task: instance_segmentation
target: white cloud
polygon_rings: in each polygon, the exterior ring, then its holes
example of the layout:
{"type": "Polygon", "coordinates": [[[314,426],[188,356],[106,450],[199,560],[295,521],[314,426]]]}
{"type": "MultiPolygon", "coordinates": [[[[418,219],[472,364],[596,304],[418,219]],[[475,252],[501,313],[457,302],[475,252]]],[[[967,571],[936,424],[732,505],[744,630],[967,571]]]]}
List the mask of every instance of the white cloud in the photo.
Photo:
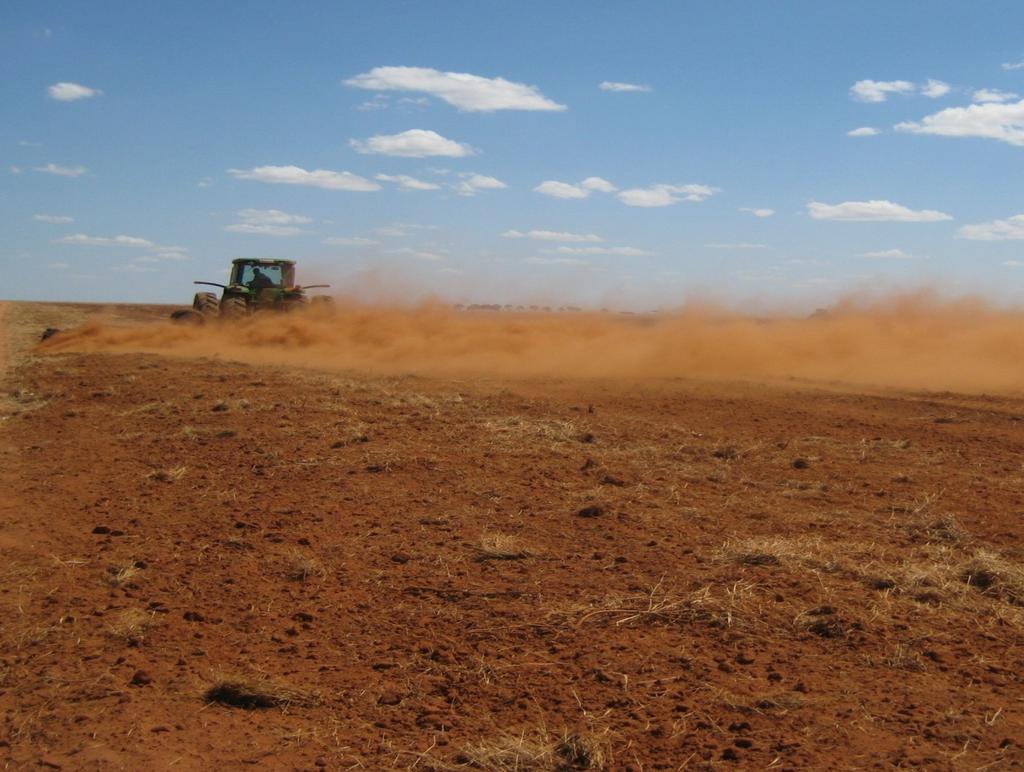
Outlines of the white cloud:
{"type": "Polygon", "coordinates": [[[21,147],[26,147],[35,148],[42,147],[42,143],[37,141],[20,140],[16,143],[21,147]]]}
{"type": "Polygon", "coordinates": [[[579,187],[591,191],[610,193],[616,191],[617,187],[603,178],[593,176],[585,179],[579,183],[579,187]]]}
{"type": "Polygon", "coordinates": [[[385,94],[376,94],[370,99],[355,106],[355,110],[366,112],[387,109],[390,105],[390,100],[385,94]]]}
{"type": "Polygon", "coordinates": [[[276,209],[262,210],[248,208],[239,211],[238,214],[243,221],[258,224],[290,225],[295,224],[307,224],[313,221],[308,216],[290,214],[276,209]]]}
{"type": "Polygon", "coordinates": [[[58,101],[76,101],[102,95],[102,91],[79,84],[71,82],[59,82],[48,87],[48,93],[51,98],[58,101]]]}
{"type": "Polygon", "coordinates": [[[605,81],[599,84],[599,89],[606,91],[617,92],[649,92],[653,90],[649,85],[643,85],[621,82],[605,81]]]}
{"type": "Polygon", "coordinates": [[[202,177],[197,183],[197,187],[202,188],[210,187],[213,183],[213,178],[209,177],[202,177]]]}
{"type": "Polygon", "coordinates": [[[997,104],[992,102],[961,108],[951,108],[924,118],[920,123],[912,122],[901,123],[896,126],[898,130],[919,133],[956,137],[978,137],[995,139],[1019,146],[1024,145],[1024,100],[1014,104],[997,104]]]}
{"type": "Polygon", "coordinates": [[[379,241],[363,237],[331,237],[324,240],[323,243],[331,245],[346,246],[369,246],[379,244],[379,241]]]}
{"type": "Polygon", "coordinates": [[[600,242],[604,239],[594,234],[580,234],[569,232],[564,232],[545,230],[531,230],[526,232],[522,232],[517,230],[510,230],[500,234],[506,238],[525,238],[543,241],[568,242],[600,242]]]}
{"type": "Polygon", "coordinates": [[[587,198],[591,191],[576,185],[552,180],[546,180],[534,188],[535,192],[554,197],[567,199],[571,198],[578,199],[587,198]]]}
{"type": "Polygon", "coordinates": [[[834,205],[817,202],[807,203],[808,213],[812,219],[869,222],[891,221],[896,222],[934,222],[954,219],[950,215],[934,210],[912,210],[904,206],[885,200],[872,200],[861,202],[845,202],[834,205]]]}
{"type": "Polygon", "coordinates": [[[49,264],[48,268],[56,270],[61,270],[70,268],[70,264],[63,262],[55,262],[49,264]]]}
{"type": "Polygon", "coordinates": [[[1024,239],[1024,213],[1002,220],[994,220],[986,223],[963,225],[956,234],[960,237],[971,240],[996,241],[1024,239]]]}
{"type": "Polygon", "coordinates": [[[49,163],[44,166],[34,168],[35,171],[53,175],[75,178],[85,175],[88,171],[86,167],[82,166],[64,166],[52,163],[49,163]]]}
{"type": "Polygon", "coordinates": [[[179,251],[162,251],[154,254],[140,257],[136,259],[136,262],[143,263],[153,263],[171,261],[187,261],[193,259],[188,255],[179,251]]]}
{"type": "Polygon", "coordinates": [[[543,257],[535,256],[526,258],[524,262],[532,264],[547,265],[573,265],[575,266],[588,265],[587,261],[576,258],[571,258],[543,257]]]}
{"type": "Polygon", "coordinates": [[[109,247],[113,246],[130,247],[155,248],[156,244],[148,240],[134,236],[120,235],[113,237],[95,237],[84,234],[75,234],[57,239],[53,242],[58,244],[92,246],[109,247]]]}
{"type": "Polygon", "coordinates": [[[441,187],[436,184],[420,180],[411,176],[403,175],[394,175],[378,174],[373,178],[380,181],[396,183],[403,190],[415,190],[419,191],[426,190],[436,190],[441,187]]]}
{"type": "Polygon", "coordinates": [[[871,127],[860,127],[855,129],[854,129],[847,132],[847,136],[854,137],[876,136],[881,133],[878,129],[871,127]]]}
{"type": "Polygon", "coordinates": [[[441,261],[445,259],[443,255],[433,252],[418,250],[407,247],[403,247],[395,250],[391,250],[390,254],[402,255],[411,257],[418,260],[432,262],[441,261]]]}
{"type": "Polygon", "coordinates": [[[628,206],[641,207],[660,207],[672,205],[680,201],[701,202],[720,190],[719,189],[704,185],[691,184],[683,185],[659,184],[644,188],[636,188],[624,190],[618,193],[618,199],[628,206]]]}
{"type": "Polygon", "coordinates": [[[377,135],[365,140],[352,139],[349,143],[357,152],[364,154],[378,154],[391,156],[420,158],[437,156],[450,157],[462,157],[474,154],[474,150],[469,146],[446,138],[431,130],[413,129],[393,135],[377,135]]]}
{"type": "Polygon", "coordinates": [[[15,175],[19,175],[23,173],[23,169],[12,164],[9,168],[10,173],[15,175]]]}
{"type": "Polygon", "coordinates": [[[640,256],[646,256],[652,254],[651,252],[633,247],[612,247],[608,246],[590,247],[571,247],[563,246],[555,249],[554,252],[560,254],[597,255],[640,256]]]}
{"type": "Polygon", "coordinates": [[[765,244],[758,243],[738,242],[733,243],[710,243],[705,245],[706,248],[737,250],[762,249],[768,248],[765,244]]]}
{"type": "Polygon", "coordinates": [[[1015,100],[1020,98],[1018,94],[997,89],[980,89],[973,92],[972,101],[977,103],[1004,102],[1015,100]]]}
{"type": "Polygon", "coordinates": [[[889,249],[885,250],[868,251],[860,254],[861,257],[879,259],[912,259],[912,256],[899,249],[889,249]]]}
{"type": "Polygon", "coordinates": [[[397,222],[378,227],[373,230],[380,236],[389,237],[404,237],[410,235],[410,231],[437,230],[439,226],[433,225],[429,225],[406,223],[397,222]]]}
{"type": "Polygon", "coordinates": [[[939,98],[946,95],[951,91],[951,87],[947,83],[937,80],[929,79],[925,85],[921,87],[921,94],[930,98],[939,98]]]}
{"type": "Polygon", "coordinates": [[[290,166],[268,166],[256,167],[249,170],[229,169],[228,172],[237,179],[250,180],[267,183],[300,185],[335,190],[358,191],[375,191],[381,189],[380,185],[357,175],[344,171],[340,172],[320,169],[308,171],[300,167],[290,166]]]}
{"type": "Polygon", "coordinates": [[[489,112],[499,110],[527,110],[531,111],[566,110],[565,106],[556,103],[546,97],[534,86],[509,81],[502,78],[488,78],[467,73],[443,72],[429,68],[389,66],[376,68],[344,81],[346,85],[364,89],[380,91],[407,91],[424,93],[437,97],[463,111],[472,112],[489,112]]]}
{"type": "Polygon", "coordinates": [[[772,217],[776,212],[772,209],[768,208],[758,208],[740,207],[738,211],[752,214],[757,217],[762,218],[772,217]]]}
{"type": "Polygon", "coordinates": [[[921,134],[930,134],[951,137],[974,137],[994,139],[1018,146],[1024,146],[1024,100],[1014,103],[985,103],[956,108],[949,108],[925,117],[919,122],[901,122],[894,127],[899,131],[921,134]]]}
{"type": "Polygon", "coordinates": [[[309,223],[313,220],[307,216],[290,214],[276,209],[267,210],[249,209],[244,209],[237,212],[241,222],[226,226],[224,230],[230,232],[281,237],[298,235],[307,232],[296,226],[309,223]]]}
{"type": "Polygon", "coordinates": [[[299,235],[306,232],[299,228],[292,226],[282,226],[266,224],[242,223],[225,226],[224,230],[228,232],[249,234],[254,235],[265,235],[277,237],[283,237],[299,235]]]}
{"type": "Polygon", "coordinates": [[[494,177],[472,173],[464,173],[459,175],[462,181],[452,187],[460,194],[458,195],[468,196],[472,196],[483,190],[494,190],[507,188],[506,184],[494,177]]]}
{"type": "Polygon", "coordinates": [[[1008,267],[1024,267],[1024,261],[1018,260],[1011,260],[1003,261],[1002,265],[1008,267]]]}
{"type": "Polygon", "coordinates": [[[617,190],[616,186],[603,178],[591,176],[576,184],[572,184],[554,180],[546,180],[534,188],[535,192],[553,197],[567,199],[579,199],[588,198],[592,192],[600,192],[611,193],[617,190]]]}
{"type": "Polygon", "coordinates": [[[859,101],[874,103],[885,102],[889,94],[909,94],[915,90],[915,86],[912,82],[901,80],[889,81],[859,80],[850,89],[851,97],[859,101]]]}
{"type": "Polygon", "coordinates": [[[48,214],[35,214],[32,218],[34,221],[52,224],[65,224],[74,222],[74,218],[68,216],[64,216],[48,214]]]}
{"type": "Polygon", "coordinates": [[[1004,63],[1001,65],[1002,69],[1007,71],[1018,70],[1024,69],[1024,61],[1013,63],[1004,63]]]}

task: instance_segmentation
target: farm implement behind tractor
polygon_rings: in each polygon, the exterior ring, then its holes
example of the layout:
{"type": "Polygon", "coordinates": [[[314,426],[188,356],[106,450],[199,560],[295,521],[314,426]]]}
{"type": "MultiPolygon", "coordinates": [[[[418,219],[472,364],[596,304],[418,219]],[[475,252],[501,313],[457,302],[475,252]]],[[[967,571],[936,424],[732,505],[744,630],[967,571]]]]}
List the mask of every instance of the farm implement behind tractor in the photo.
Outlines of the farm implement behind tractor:
{"type": "Polygon", "coordinates": [[[194,284],[218,287],[222,289],[220,297],[214,292],[204,291],[195,293],[192,308],[179,310],[172,313],[172,319],[184,322],[202,323],[211,319],[237,319],[256,312],[269,311],[289,312],[308,308],[311,303],[330,303],[332,298],[325,296],[310,297],[306,290],[330,286],[325,284],[303,286],[295,283],[295,261],[286,260],[237,258],[233,260],[228,284],[195,280],[194,284]]]}

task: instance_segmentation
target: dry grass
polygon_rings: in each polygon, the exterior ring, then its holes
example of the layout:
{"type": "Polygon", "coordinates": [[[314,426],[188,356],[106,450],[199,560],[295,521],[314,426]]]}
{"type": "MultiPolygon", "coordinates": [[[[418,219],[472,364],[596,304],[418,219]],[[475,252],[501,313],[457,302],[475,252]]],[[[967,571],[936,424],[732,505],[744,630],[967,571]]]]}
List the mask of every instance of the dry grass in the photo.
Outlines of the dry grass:
{"type": "Polygon", "coordinates": [[[112,587],[119,588],[131,584],[138,576],[141,570],[134,560],[120,566],[112,566],[108,568],[106,576],[107,581],[112,587]]]}
{"type": "Polygon", "coordinates": [[[907,523],[906,527],[912,539],[922,543],[941,543],[960,544],[970,541],[970,536],[953,515],[946,514],[942,516],[918,519],[907,523]]]}
{"type": "Polygon", "coordinates": [[[568,772],[572,770],[603,769],[609,760],[602,743],[587,735],[566,732],[559,735],[554,735],[541,728],[533,733],[504,734],[467,745],[456,758],[458,766],[502,772],[568,772]]]}
{"type": "Polygon", "coordinates": [[[822,551],[822,545],[819,539],[808,537],[787,538],[779,537],[750,537],[741,539],[735,539],[725,543],[721,550],[722,555],[729,561],[751,566],[774,566],[789,563],[802,563],[819,559],[822,551]]]}
{"type": "Polygon", "coordinates": [[[146,478],[155,481],[169,483],[175,482],[183,477],[187,470],[187,466],[179,466],[165,469],[157,469],[153,470],[146,475],[146,478]]]}
{"type": "Polygon", "coordinates": [[[285,575],[289,580],[304,582],[314,578],[325,578],[328,572],[317,558],[295,550],[288,558],[285,569],[285,575]]]}
{"type": "Polygon", "coordinates": [[[517,560],[531,557],[533,553],[521,545],[517,537],[510,535],[498,533],[491,533],[483,535],[477,548],[478,554],[478,560],[484,561],[489,560],[517,560]]]}
{"type": "Polygon", "coordinates": [[[909,646],[904,644],[897,644],[892,655],[888,657],[884,660],[886,665],[894,669],[912,672],[919,672],[925,669],[924,661],[920,655],[909,646]]]}
{"type": "Polygon", "coordinates": [[[204,699],[209,703],[216,703],[231,707],[236,707],[249,710],[267,708],[308,707],[317,705],[320,701],[318,697],[312,694],[277,684],[269,680],[257,680],[237,678],[221,679],[204,693],[204,699]]]}
{"type": "Polygon", "coordinates": [[[998,599],[1015,606],[1024,606],[1024,566],[1016,562],[1012,562],[993,552],[979,549],[973,556],[960,566],[958,573],[961,580],[970,587],[981,592],[988,597],[998,599]]]}
{"type": "Polygon", "coordinates": [[[134,646],[141,643],[155,624],[155,615],[134,607],[120,613],[108,627],[108,631],[112,637],[121,639],[134,646]]]}
{"type": "Polygon", "coordinates": [[[574,421],[543,420],[531,419],[518,416],[507,417],[485,421],[482,426],[506,444],[516,442],[529,445],[539,440],[555,445],[565,443],[593,443],[595,436],[591,429],[574,421]]]}
{"type": "Polygon", "coordinates": [[[552,614],[554,621],[561,619],[575,627],[592,622],[604,622],[618,626],[703,623],[716,627],[729,627],[735,624],[738,616],[753,615],[752,601],[755,584],[737,581],[727,586],[707,586],[694,592],[677,593],[663,587],[663,582],[659,581],[648,593],[640,595],[610,596],[585,606],[579,606],[552,614]]]}

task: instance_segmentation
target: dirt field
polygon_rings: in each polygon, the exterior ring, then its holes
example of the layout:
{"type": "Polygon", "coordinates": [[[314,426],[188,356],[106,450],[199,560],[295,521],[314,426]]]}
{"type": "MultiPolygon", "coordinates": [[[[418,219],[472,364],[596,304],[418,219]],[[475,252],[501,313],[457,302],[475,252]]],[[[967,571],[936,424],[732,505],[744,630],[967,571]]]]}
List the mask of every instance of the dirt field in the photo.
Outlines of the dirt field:
{"type": "Polygon", "coordinates": [[[0,759],[8,768],[549,769],[893,768],[1006,769],[1024,766],[1024,397],[1012,396],[855,388],[829,383],[650,377],[426,376],[368,374],[362,369],[296,367],[284,357],[262,363],[217,356],[215,346],[139,352],[139,339],[96,334],[74,346],[32,350],[43,328],[73,326],[100,310],[136,331],[154,329],[164,308],[8,303],[2,307],[7,366],[0,410],[0,621],[0,759]]]}

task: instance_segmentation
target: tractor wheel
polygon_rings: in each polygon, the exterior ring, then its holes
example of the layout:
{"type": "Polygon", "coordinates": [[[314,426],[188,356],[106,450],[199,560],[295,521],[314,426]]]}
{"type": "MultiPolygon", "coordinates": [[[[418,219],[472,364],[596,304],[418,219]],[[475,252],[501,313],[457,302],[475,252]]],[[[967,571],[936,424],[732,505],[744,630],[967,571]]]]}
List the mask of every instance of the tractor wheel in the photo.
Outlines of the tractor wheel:
{"type": "Polygon", "coordinates": [[[200,292],[195,294],[193,305],[193,310],[205,317],[212,317],[217,315],[219,311],[219,302],[217,297],[214,293],[204,292],[200,292]]]}
{"type": "Polygon", "coordinates": [[[205,321],[205,315],[194,309],[182,309],[172,312],[170,316],[171,320],[177,323],[190,324],[203,324],[205,321]]]}
{"type": "Polygon", "coordinates": [[[310,304],[309,298],[303,296],[299,297],[291,298],[283,301],[281,306],[284,311],[289,312],[303,311],[309,308],[310,304]]]}
{"type": "Polygon", "coordinates": [[[244,298],[236,297],[227,297],[220,304],[220,314],[223,319],[236,319],[244,317],[248,314],[248,307],[244,298]]]}

